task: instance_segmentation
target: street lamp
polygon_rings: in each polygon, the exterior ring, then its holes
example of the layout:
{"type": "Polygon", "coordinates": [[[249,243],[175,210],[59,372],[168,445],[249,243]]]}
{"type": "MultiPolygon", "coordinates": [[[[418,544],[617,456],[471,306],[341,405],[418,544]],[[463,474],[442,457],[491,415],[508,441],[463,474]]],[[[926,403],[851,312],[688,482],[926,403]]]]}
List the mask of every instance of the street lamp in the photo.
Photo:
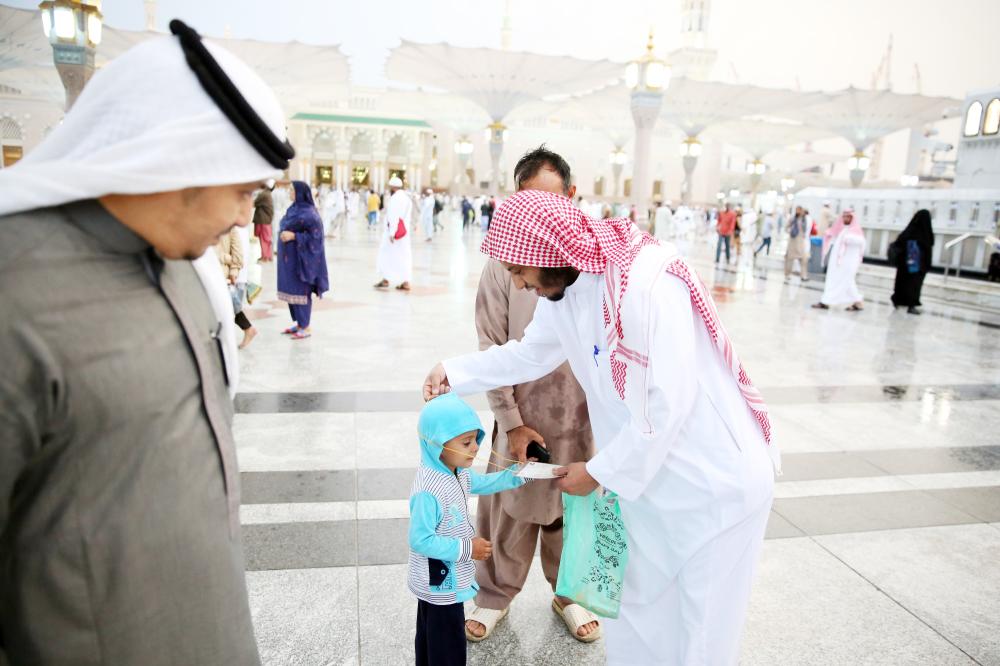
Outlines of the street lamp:
{"type": "Polygon", "coordinates": [[[47,0],[39,4],[43,30],[53,49],[53,60],[64,86],[66,94],[66,110],[69,110],[93,73],[96,48],[102,40],[103,15],[100,10],[100,0],[47,0]]]}
{"type": "Polygon", "coordinates": [[[468,176],[468,163],[473,150],[473,144],[464,136],[454,143],[454,151],[458,158],[462,171],[459,182],[464,184],[468,176]]]}
{"type": "Polygon", "coordinates": [[[859,187],[870,165],[871,159],[867,156],[861,150],[857,150],[853,156],[848,159],[848,168],[850,172],[850,179],[852,184],[855,188],[859,187]]]}
{"type": "Polygon", "coordinates": [[[505,125],[499,121],[494,121],[485,130],[486,139],[489,143],[492,170],[491,177],[491,193],[498,193],[500,185],[499,181],[500,169],[500,163],[504,144],[508,136],[508,130],[505,125]]]}
{"type": "Polygon", "coordinates": [[[685,179],[682,188],[682,202],[686,204],[690,202],[694,169],[701,154],[703,146],[696,136],[689,136],[679,145],[679,153],[681,157],[685,174],[685,179]]]}
{"type": "Polygon", "coordinates": [[[626,83],[631,90],[631,110],[636,129],[631,198],[636,211],[636,222],[641,229],[648,229],[648,212],[652,194],[652,183],[649,166],[652,134],[662,105],[663,92],[669,85],[671,70],[665,61],[656,57],[654,51],[653,34],[650,30],[645,53],[641,57],[626,66],[625,75],[626,83]]]}
{"type": "Polygon", "coordinates": [[[796,183],[795,179],[786,177],[780,179],[780,186],[783,193],[786,193],[794,187],[796,183]]]}
{"type": "Polygon", "coordinates": [[[767,168],[765,164],[759,159],[755,159],[746,165],[746,170],[750,177],[751,193],[751,206],[756,208],[757,191],[763,176],[766,172],[767,168]]]}
{"type": "Polygon", "coordinates": [[[614,192],[614,196],[620,196],[620,180],[624,165],[627,159],[625,151],[621,147],[617,147],[609,154],[609,160],[612,166],[612,171],[615,183],[614,192]]]}

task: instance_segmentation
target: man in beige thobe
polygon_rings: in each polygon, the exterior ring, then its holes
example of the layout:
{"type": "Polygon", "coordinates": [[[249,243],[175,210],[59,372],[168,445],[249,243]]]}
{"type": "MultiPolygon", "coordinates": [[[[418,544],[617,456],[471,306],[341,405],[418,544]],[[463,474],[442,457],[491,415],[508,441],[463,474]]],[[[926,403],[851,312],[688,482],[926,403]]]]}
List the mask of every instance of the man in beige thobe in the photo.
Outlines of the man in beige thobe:
{"type": "MultiPolygon", "coordinates": [[[[477,511],[477,533],[493,543],[492,558],[477,562],[477,581],[480,588],[475,600],[476,606],[467,622],[467,636],[474,641],[484,639],[523,587],[540,537],[542,571],[555,591],[562,546],[562,496],[554,482],[536,481],[516,490],[480,498],[477,511]]],[[[505,459],[526,460],[526,448],[533,439],[548,448],[553,465],[587,461],[593,454],[593,441],[585,395],[566,363],[550,374],[533,382],[490,391],[487,396],[495,418],[492,463],[505,468],[505,459]]],[[[500,263],[490,259],[481,276],[476,304],[476,323],[481,350],[521,338],[534,313],[538,297],[534,293],[514,287],[509,272],[500,263]]],[[[525,155],[514,170],[518,189],[545,190],[572,198],[575,189],[570,184],[569,166],[556,153],[540,148],[525,155]]],[[[566,622],[580,640],[595,640],[599,635],[596,617],[568,599],[559,597],[556,602],[566,622]]]]}
{"type": "Polygon", "coordinates": [[[799,260],[799,269],[802,282],[808,281],[809,235],[809,220],[802,206],[796,206],[794,215],[790,219],[788,224],[789,238],[785,257],[784,270],[785,282],[789,280],[793,269],[795,260],[799,260]]]}

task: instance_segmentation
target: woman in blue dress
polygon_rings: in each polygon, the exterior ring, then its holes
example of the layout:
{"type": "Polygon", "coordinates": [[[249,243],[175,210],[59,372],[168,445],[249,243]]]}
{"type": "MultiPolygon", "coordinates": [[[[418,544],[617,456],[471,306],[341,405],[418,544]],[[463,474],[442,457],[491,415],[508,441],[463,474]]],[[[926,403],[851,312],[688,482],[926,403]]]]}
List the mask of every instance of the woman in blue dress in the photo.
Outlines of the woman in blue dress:
{"type": "Polygon", "coordinates": [[[277,286],[279,300],[288,302],[293,325],[282,332],[297,340],[311,336],[310,325],[312,303],[311,297],[314,292],[318,298],[329,288],[329,283],[324,246],[323,224],[315,205],[309,185],[301,181],[293,181],[295,199],[280,222],[277,286]]]}

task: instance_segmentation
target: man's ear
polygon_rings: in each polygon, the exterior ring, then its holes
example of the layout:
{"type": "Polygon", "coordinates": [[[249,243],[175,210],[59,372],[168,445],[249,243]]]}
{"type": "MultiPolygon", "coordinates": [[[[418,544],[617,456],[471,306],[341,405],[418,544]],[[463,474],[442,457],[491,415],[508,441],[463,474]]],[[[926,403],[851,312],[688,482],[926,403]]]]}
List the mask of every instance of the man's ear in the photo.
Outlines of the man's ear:
{"type": "Polygon", "coordinates": [[[568,190],[567,195],[568,199],[572,199],[575,197],[577,189],[576,185],[571,185],[568,190]]]}

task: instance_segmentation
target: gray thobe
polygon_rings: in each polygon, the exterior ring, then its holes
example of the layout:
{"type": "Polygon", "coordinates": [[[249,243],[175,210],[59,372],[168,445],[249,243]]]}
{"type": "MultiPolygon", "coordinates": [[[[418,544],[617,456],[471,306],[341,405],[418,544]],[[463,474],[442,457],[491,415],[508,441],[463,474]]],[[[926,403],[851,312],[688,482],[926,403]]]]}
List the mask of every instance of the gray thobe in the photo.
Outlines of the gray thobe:
{"type": "Polygon", "coordinates": [[[5,366],[0,376],[0,624],[0,645],[12,664],[235,665],[259,664],[249,611],[238,522],[238,479],[231,428],[232,411],[217,333],[220,326],[190,261],[161,261],[146,242],[115,219],[95,200],[0,217],[0,342],[5,366]]]}

